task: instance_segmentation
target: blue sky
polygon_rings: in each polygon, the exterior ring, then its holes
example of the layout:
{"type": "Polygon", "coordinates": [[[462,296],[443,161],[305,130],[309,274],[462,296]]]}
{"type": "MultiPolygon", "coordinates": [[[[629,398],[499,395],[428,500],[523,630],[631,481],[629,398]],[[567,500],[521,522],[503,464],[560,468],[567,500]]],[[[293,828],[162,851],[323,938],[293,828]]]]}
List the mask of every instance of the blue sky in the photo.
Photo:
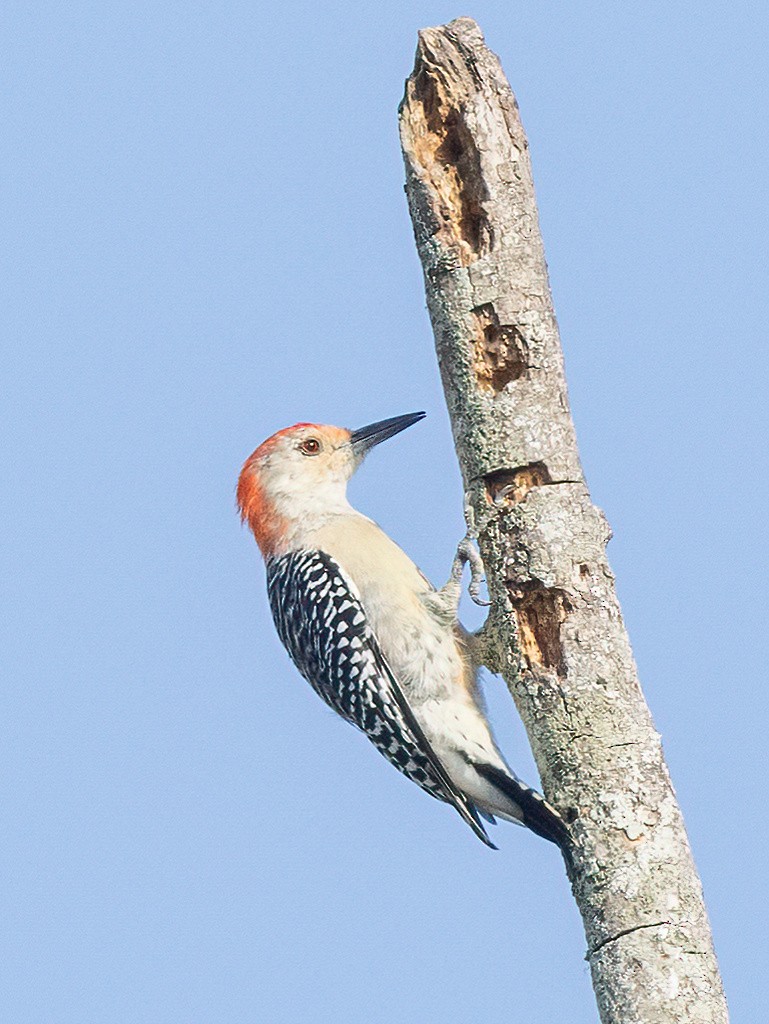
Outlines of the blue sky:
{"type": "MultiPolygon", "coordinates": [[[[472,10],[439,3],[128,4],[71,2],[3,5],[2,256],[2,622],[0,989],[6,1018],[16,1024],[246,1024],[541,1022],[595,1022],[581,927],[556,850],[509,825],[495,830],[499,854],[486,850],[451,812],[408,785],[298,679],[272,630],[256,548],[234,513],[234,487],[241,462],[268,433],[300,419],[354,425],[421,408],[429,418],[373,455],[352,487],[353,500],[391,532],[437,583],[445,577],[462,526],[460,489],[404,197],[395,112],[420,28],[469,13],[478,20],[516,90],[529,138],[574,414],[589,486],[616,532],[609,551],[645,689],[664,743],[703,879],[734,1019],[759,1020],[769,1000],[765,809],[767,617],[767,119],[769,24],[757,4],[476,3],[472,10]]],[[[519,774],[537,780],[522,730],[498,680],[488,682],[499,738],[519,774]]]]}

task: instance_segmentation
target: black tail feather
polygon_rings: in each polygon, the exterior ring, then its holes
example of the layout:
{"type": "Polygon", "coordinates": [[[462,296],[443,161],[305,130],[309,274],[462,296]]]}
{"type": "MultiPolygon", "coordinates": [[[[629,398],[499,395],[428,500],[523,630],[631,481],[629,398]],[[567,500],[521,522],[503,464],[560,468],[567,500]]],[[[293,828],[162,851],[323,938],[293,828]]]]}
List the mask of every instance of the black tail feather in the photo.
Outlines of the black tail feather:
{"type": "Polygon", "coordinates": [[[478,773],[521,809],[523,824],[534,833],[558,846],[564,855],[568,863],[572,863],[569,831],[565,822],[558,812],[547,802],[541,794],[527,786],[519,780],[494,766],[486,764],[474,764],[478,773]]]}

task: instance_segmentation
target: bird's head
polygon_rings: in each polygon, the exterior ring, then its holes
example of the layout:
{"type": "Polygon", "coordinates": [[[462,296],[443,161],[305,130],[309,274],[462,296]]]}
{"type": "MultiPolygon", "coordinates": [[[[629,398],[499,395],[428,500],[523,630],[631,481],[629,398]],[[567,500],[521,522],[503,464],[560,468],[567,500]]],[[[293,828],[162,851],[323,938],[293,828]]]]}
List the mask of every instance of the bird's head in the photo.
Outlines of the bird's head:
{"type": "Polygon", "coordinates": [[[264,555],[277,553],[285,543],[293,526],[314,522],[327,515],[350,511],[345,492],[348,481],[371,448],[422,419],[426,413],[418,412],[379,421],[355,430],[326,425],[300,423],[277,432],[261,444],[245,462],[238,481],[237,500],[242,519],[248,522],[264,555]]]}

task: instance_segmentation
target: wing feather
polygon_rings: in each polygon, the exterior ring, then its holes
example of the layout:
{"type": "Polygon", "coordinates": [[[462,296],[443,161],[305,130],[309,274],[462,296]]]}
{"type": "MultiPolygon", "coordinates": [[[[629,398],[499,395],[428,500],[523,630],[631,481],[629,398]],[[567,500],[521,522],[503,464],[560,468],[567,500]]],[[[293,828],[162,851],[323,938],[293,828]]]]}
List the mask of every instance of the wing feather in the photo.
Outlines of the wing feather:
{"type": "Polygon", "coordinates": [[[269,599],[277,631],[294,664],[323,700],[342,717],[365,733],[374,745],[397,769],[433,796],[451,804],[484,843],[493,847],[473,804],[456,786],[429,742],[379,646],[359,597],[336,561],[323,551],[301,549],[271,560],[267,565],[269,599]]]}

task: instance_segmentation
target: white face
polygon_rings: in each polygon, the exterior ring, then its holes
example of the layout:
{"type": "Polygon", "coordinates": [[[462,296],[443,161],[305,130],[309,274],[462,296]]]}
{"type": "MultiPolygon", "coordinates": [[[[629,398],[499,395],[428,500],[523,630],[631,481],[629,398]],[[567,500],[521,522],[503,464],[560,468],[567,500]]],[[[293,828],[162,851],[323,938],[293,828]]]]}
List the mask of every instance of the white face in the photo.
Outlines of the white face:
{"type": "Polygon", "coordinates": [[[274,439],[269,448],[258,461],[255,468],[265,495],[279,514],[290,520],[349,510],[346,496],[347,483],[360,462],[351,447],[349,431],[332,427],[303,426],[297,427],[274,439]]]}
{"type": "Polygon", "coordinates": [[[306,531],[312,531],[337,514],[349,514],[352,510],[346,498],[346,485],[367,452],[376,445],[422,419],[425,413],[419,412],[377,421],[352,432],[341,427],[304,423],[279,431],[260,445],[246,461],[238,480],[237,498],[243,520],[248,522],[265,557],[270,558],[299,540],[306,531]]]}

